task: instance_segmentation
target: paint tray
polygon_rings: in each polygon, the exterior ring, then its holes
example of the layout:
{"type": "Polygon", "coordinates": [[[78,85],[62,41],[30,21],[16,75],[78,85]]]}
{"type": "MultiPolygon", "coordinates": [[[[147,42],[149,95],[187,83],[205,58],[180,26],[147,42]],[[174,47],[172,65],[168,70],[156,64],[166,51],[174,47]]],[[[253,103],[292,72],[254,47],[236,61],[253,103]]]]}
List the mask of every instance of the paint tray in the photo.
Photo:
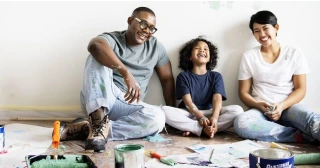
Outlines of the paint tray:
{"type": "Polygon", "coordinates": [[[88,156],[84,155],[56,155],[58,159],[54,159],[54,155],[28,155],[24,158],[26,159],[27,168],[37,167],[47,167],[68,168],[74,167],[75,168],[97,168],[93,162],[88,156]]]}

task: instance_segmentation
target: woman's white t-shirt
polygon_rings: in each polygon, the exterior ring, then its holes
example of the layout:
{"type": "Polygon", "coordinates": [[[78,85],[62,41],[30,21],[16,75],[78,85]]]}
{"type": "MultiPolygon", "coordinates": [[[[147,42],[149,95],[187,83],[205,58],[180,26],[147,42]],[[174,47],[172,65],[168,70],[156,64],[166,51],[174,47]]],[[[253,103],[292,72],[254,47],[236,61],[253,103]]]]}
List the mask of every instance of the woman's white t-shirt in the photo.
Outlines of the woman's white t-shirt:
{"type": "Polygon", "coordinates": [[[260,51],[261,45],[249,50],[244,53],[240,64],[239,71],[238,80],[246,80],[252,77],[252,96],[258,101],[264,101],[270,103],[278,103],[286,99],[291,92],[292,92],[294,88],[293,81],[293,75],[297,75],[306,74],[310,71],[306,60],[303,54],[300,49],[292,46],[281,46],[280,54],[276,61],[271,64],[264,61],[262,55],[260,51]]]}

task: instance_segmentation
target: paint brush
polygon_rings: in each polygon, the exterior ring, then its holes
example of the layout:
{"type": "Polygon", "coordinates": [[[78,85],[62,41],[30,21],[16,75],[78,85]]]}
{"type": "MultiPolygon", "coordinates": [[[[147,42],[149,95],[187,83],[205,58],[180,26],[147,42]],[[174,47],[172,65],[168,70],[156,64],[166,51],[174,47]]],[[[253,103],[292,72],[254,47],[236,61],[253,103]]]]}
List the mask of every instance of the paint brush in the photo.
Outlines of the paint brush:
{"type": "Polygon", "coordinates": [[[283,150],[287,150],[289,149],[281,145],[274,142],[271,142],[270,145],[270,147],[274,148],[285,149],[283,150]]]}
{"type": "Polygon", "coordinates": [[[209,160],[212,164],[213,162],[212,161],[214,153],[214,149],[213,149],[210,156],[209,160]]]}
{"type": "MultiPolygon", "coordinates": [[[[57,149],[59,148],[60,138],[60,122],[58,121],[54,121],[54,125],[52,139],[52,147],[53,149],[57,149]]],[[[57,160],[57,155],[53,155],[54,159],[57,160]]]]}
{"type": "Polygon", "coordinates": [[[156,158],[160,160],[160,162],[161,162],[168,165],[173,166],[177,164],[177,162],[172,159],[165,158],[154,152],[151,152],[150,155],[152,158],[156,158]]]}

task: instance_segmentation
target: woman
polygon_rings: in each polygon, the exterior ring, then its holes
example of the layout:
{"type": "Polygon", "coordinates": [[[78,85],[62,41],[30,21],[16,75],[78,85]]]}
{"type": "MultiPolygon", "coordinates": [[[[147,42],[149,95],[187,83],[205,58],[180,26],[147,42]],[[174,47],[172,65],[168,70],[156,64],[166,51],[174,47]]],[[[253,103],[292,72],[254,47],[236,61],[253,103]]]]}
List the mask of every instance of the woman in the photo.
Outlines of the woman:
{"type": "Polygon", "coordinates": [[[271,11],[259,11],[251,17],[249,26],[255,38],[261,45],[245,52],[240,65],[238,78],[239,82],[239,95],[242,102],[250,108],[249,110],[237,117],[234,124],[235,130],[239,136],[250,139],[254,139],[263,141],[286,142],[298,142],[320,140],[319,124],[320,120],[320,114],[313,112],[306,107],[298,103],[304,98],[306,91],[306,75],[309,71],[308,66],[303,54],[300,49],[292,46],[287,46],[279,43],[276,38],[279,27],[276,16],[271,11]]]}

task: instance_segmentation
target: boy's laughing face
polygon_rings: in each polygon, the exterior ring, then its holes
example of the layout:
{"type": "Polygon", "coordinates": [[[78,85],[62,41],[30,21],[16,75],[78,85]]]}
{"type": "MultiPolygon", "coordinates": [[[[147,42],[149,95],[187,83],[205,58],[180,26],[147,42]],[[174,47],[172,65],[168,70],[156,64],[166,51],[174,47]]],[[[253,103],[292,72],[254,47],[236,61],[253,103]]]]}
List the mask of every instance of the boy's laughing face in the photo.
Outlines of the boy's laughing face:
{"type": "Polygon", "coordinates": [[[207,45],[208,44],[202,41],[199,41],[193,48],[191,54],[190,60],[192,61],[194,65],[197,64],[207,64],[210,60],[210,55],[209,46],[207,45]]]}

